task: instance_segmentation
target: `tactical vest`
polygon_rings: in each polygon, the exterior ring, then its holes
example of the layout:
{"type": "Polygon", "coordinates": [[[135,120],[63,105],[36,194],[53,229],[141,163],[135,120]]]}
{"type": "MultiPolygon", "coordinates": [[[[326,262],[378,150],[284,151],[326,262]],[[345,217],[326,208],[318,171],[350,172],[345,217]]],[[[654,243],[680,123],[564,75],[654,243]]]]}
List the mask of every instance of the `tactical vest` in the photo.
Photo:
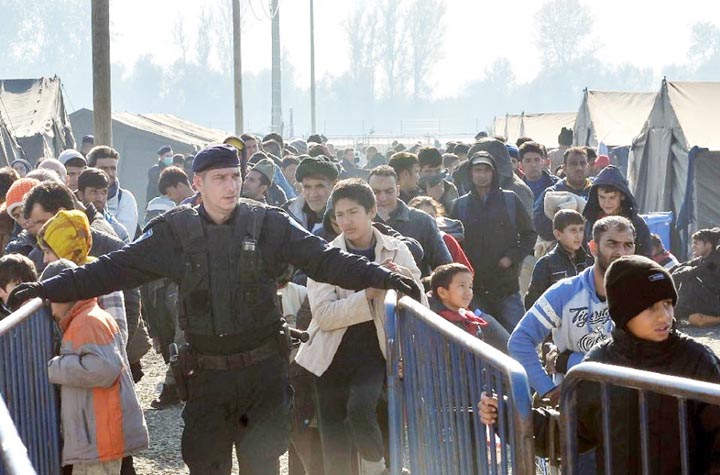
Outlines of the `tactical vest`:
{"type": "Polygon", "coordinates": [[[262,263],[258,242],[266,210],[263,206],[241,198],[235,211],[234,222],[230,225],[218,225],[206,222],[194,208],[185,208],[179,212],[165,216],[181,243],[185,262],[183,277],[179,283],[178,314],[179,326],[188,334],[208,336],[223,336],[251,332],[279,322],[281,315],[276,306],[277,283],[262,263]]]}

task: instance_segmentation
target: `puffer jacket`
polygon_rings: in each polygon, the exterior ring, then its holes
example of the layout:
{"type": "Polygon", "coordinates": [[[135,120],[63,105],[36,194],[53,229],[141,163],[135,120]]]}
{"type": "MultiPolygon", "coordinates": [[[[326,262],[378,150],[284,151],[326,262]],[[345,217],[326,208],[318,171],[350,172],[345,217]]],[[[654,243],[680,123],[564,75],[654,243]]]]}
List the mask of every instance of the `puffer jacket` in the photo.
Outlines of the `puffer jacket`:
{"type": "Polygon", "coordinates": [[[62,459],[63,465],[86,463],[99,463],[120,459],[148,446],[148,433],[141,407],[135,392],[127,360],[124,355],[122,338],[118,326],[110,315],[99,308],[96,298],[77,302],[60,322],[63,335],[59,355],[49,361],[48,372],[50,383],[61,385],[61,419],[64,439],[62,459]]]}
{"type": "MultiPolygon", "coordinates": [[[[639,339],[621,329],[614,329],[612,338],[600,344],[588,353],[584,361],[592,361],[699,380],[716,384],[720,383],[720,361],[712,350],[684,334],[674,331],[666,341],[657,343],[639,339]]],[[[610,386],[610,408],[612,451],[613,465],[609,473],[620,474],[642,473],[638,400],[638,391],[610,386]]],[[[677,400],[674,398],[647,392],[649,431],[649,474],[681,474],[680,444],[677,400]]],[[[720,473],[720,407],[692,401],[687,401],[690,474],[720,473]]],[[[602,430],[601,392],[598,383],[581,382],[578,391],[578,433],[580,449],[596,447],[597,473],[604,473],[604,452],[602,430]]]]}
{"type": "Polygon", "coordinates": [[[635,254],[652,257],[652,243],[649,228],[643,219],[639,216],[635,199],[631,192],[627,181],[617,167],[611,165],[604,168],[595,178],[588,194],[588,201],[582,213],[586,220],[585,235],[585,241],[589,242],[592,238],[592,229],[595,222],[603,216],[598,199],[598,188],[602,186],[611,186],[619,190],[624,196],[621,215],[629,219],[634,225],[636,232],[635,240],[636,244],[635,254]]]}
{"type": "MultiPolygon", "coordinates": [[[[364,291],[345,290],[337,286],[308,279],[308,298],[312,314],[312,320],[308,328],[309,340],[301,345],[295,359],[295,362],[317,376],[321,376],[331,364],[348,327],[365,322],[374,321],[379,345],[383,355],[386,355],[384,296],[368,300],[364,291]]],[[[384,235],[374,227],[375,244],[375,262],[380,263],[389,258],[395,263],[409,269],[418,287],[422,288],[420,281],[421,273],[407,247],[399,239],[384,235]]],[[[347,252],[345,238],[342,233],[330,244],[347,252]]],[[[427,305],[426,297],[423,293],[423,303],[427,305]]]]}

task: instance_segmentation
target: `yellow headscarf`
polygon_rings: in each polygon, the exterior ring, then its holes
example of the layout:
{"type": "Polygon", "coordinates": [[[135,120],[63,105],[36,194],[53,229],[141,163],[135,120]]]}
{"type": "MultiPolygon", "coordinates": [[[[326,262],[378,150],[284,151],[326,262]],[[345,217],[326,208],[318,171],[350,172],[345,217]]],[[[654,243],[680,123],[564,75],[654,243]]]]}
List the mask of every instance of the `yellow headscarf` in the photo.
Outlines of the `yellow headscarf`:
{"type": "Polygon", "coordinates": [[[40,230],[37,237],[40,247],[49,249],[59,258],[67,259],[78,265],[82,265],[94,259],[88,256],[92,245],[92,237],[88,219],[84,212],[77,210],[61,210],[52,218],[46,222],[40,230]]]}

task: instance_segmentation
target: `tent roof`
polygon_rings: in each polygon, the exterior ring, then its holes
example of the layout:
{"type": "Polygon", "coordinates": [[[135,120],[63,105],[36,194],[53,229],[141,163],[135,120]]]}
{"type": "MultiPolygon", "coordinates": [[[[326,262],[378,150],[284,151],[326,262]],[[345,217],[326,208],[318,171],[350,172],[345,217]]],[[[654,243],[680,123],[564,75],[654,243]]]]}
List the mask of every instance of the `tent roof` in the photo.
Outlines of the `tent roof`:
{"type": "Polygon", "coordinates": [[[54,76],[53,78],[0,80],[0,111],[15,137],[29,137],[38,134],[45,135],[47,131],[52,130],[52,121],[58,118],[60,112],[65,113],[63,104],[60,79],[54,76]]]}
{"type": "Polygon", "coordinates": [[[637,92],[599,91],[587,90],[587,107],[596,140],[612,146],[630,145],[634,137],[640,133],[646,120],[653,106],[657,93],[653,92],[637,92]]]}
{"type": "Polygon", "coordinates": [[[525,113],[518,115],[511,115],[496,117],[494,122],[495,134],[499,134],[503,135],[506,133],[505,126],[507,121],[507,139],[509,143],[513,143],[522,136],[526,136],[551,148],[557,145],[557,138],[562,127],[566,127],[571,128],[575,124],[576,112],[552,112],[550,113],[525,113]]]}
{"type": "Polygon", "coordinates": [[[720,136],[717,125],[717,115],[720,110],[720,82],[667,82],[668,98],[687,142],[686,145],[688,149],[694,146],[698,146],[715,150],[720,150],[720,136]]]}
{"type": "Polygon", "coordinates": [[[154,114],[138,115],[125,112],[116,112],[112,114],[113,120],[130,127],[142,130],[163,137],[185,143],[194,145],[203,146],[208,143],[221,141],[229,134],[219,130],[207,128],[190,122],[169,114],[154,114]]]}

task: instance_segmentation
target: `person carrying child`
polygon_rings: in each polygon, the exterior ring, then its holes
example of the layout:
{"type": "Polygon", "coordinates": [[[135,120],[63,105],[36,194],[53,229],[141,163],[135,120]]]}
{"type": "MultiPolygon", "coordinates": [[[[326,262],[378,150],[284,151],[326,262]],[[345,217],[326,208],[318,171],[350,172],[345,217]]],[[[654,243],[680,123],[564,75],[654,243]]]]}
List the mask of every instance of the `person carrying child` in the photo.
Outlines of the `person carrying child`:
{"type": "MultiPolygon", "coordinates": [[[[63,334],[59,355],[51,359],[48,364],[48,374],[50,382],[60,386],[61,400],[61,421],[63,441],[62,466],[73,465],[73,475],[119,475],[123,457],[148,447],[148,433],[141,407],[135,392],[120,332],[115,320],[98,306],[96,298],[73,302],[51,304],[51,311],[63,334]]],[[[40,280],[46,280],[66,270],[77,266],[70,261],[62,259],[48,265],[42,275],[40,280]]]]}

